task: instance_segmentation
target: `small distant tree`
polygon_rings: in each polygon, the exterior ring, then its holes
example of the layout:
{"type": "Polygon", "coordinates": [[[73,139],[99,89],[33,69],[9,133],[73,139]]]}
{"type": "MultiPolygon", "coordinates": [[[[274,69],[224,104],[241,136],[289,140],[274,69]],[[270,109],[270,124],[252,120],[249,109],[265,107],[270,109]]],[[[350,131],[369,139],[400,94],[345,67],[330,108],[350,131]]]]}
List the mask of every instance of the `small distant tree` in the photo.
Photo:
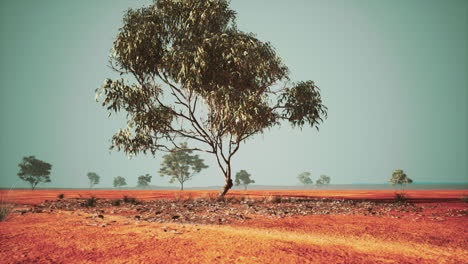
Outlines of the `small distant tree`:
{"type": "Polygon", "coordinates": [[[399,185],[402,190],[404,190],[404,186],[407,184],[411,184],[413,181],[414,180],[410,179],[402,169],[397,169],[392,173],[392,177],[391,178],[389,181],[390,182],[395,186],[395,185],[399,185]]]}
{"type": "Polygon", "coordinates": [[[93,172],[90,172],[87,174],[88,180],[89,178],[90,188],[92,188],[95,186],[93,185],[99,184],[100,178],[100,176],[93,172]]]}
{"type": "Polygon", "coordinates": [[[152,176],[151,176],[148,174],[144,175],[142,175],[138,177],[138,187],[145,187],[149,186],[150,181],[151,183],[152,176]]]}
{"type": "Polygon", "coordinates": [[[326,175],[321,175],[319,179],[316,181],[316,185],[320,186],[321,185],[326,185],[330,184],[331,179],[332,178],[326,175]]]}
{"type": "Polygon", "coordinates": [[[187,149],[187,143],[182,143],[182,147],[188,150],[177,151],[174,149],[175,152],[171,152],[171,153],[163,156],[163,160],[161,169],[159,171],[162,177],[169,176],[170,178],[169,182],[172,183],[175,181],[179,182],[181,186],[181,190],[183,190],[184,182],[190,180],[194,175],[198,173],[203,169],[209,167],[203,163],[205,162],[197,155],[192,155],[193,150],[187,149]]]}
{"type": "Polygon", "coordinates": [[[118,177],[115,177],[113,183],[114,187],[119,188],[123,186],[127,185],[125,178],[120,176],[116,176],[118,177]]]}
{"type": "Polygon", "coordinates": [[[237,186],[242,185],[243,185],[245,190],[247,190],[247,186],[252,183],[255,183],[255,181],[250,178],[251,176],[252,175],[247,172],[248,171],[242,170],[238,172],[235,177],[235,183],[237,186]]]}
{"type": "Polygon", "coordinates": [[[300,174],[299,173],[298,177],[297,177],[300,182],[305,185],[309,185],[313,184],[313,182],[311,178],[311,173],[309,172],[304,172],[300,174]]]}
{"type": "Polygon", "coordinates": [[[46,183],[50,182],[50,172],[52,165],[46,162],[36,159],[35,156],[31,156],[27,157],[24,157],[22,163],[18,164],[20,168],[20,172],[17,174],[19,178],[30,183],[32,191],[36,186],[40,183],[46,183]]]}

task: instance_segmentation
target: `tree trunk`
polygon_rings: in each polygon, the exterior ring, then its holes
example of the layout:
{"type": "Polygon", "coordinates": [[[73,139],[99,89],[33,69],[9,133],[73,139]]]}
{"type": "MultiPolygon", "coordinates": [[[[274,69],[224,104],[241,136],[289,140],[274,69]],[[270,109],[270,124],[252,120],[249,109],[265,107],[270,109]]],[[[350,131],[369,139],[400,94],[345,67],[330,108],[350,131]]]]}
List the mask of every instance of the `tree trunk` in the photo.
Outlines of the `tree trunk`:
{"type": "Polygon", "coordinates": [[[182,181],[181,184],[181,189],[179,190],[183,191],[184,190],[183,183],[182,181]]]}
{"type": "Polygon", "coordinates": [[[229,162],[227,165],[225,177],[226,184],[225,185],[222,192],[219,194],[219,198],[223,198],[230,189],[232,188],[233,184],[231,177],[231,168],[229,162]]]}

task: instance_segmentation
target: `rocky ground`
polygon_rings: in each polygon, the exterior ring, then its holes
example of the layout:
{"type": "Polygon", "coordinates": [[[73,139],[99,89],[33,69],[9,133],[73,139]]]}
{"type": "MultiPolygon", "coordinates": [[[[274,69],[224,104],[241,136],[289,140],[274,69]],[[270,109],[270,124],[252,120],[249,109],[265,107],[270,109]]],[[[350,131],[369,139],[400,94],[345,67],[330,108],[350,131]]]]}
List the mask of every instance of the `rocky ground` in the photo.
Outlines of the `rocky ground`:
{"type": "Polygon", "coordinates": [[[313,215],[354,215],[380,217],[399,218],[413,220],[445,221],[446,217],[462,217],[468,215],[468,209],[438,208],[443,205],[420,205],[409,202],[377,202],[362,200],[328,199],[330,198],[318,199],[285,198],[277,196],[273,196],[257,199],[245,197],[218,200],[212,197],[201,198],[171,199],[164,199],[143,201],[126,196],[121,199],[78,198],[47,200],[30,208],[24,208],[16,211],[21,214],[32,213],[50,213],[56,211],[67,211],[77,215],[82,214],[87,216],[83,219],[85,224],[105,226],[112,224],[112,222],[104,221],[111,215],[125,216],[130,221],[141,221],[161,223],[214,224],[242,223],[256,218],[273,219],[313,215]]]}

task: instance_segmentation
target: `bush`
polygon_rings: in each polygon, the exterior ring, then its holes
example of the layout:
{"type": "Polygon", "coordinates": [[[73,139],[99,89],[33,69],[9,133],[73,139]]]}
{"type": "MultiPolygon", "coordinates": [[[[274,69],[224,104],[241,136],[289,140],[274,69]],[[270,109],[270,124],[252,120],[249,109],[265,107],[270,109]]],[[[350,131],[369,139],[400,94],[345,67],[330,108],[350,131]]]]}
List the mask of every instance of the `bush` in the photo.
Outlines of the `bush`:
{"type": "Polygon", "coordinates": [[[119,199],[115,200],[112,200],[111,203],[113,206],[120,206],[121,204],[121,200],[119,199]]]}
{"type": "Polygon", "coordinates": [[[96,205],[96,203],[98,199],[96,197],[92,196],[89,198],[85,199],[85,201],[84,206],[89,207],[95,207],[96,205]]]}
{"type": "Polygon", "coordinates": [[[282,201],[282,200],[281,196],[273,195],[271,195],[267,197],[264,201],[264,202],[269,203],[281,203],[282,201]]]}
{"type": "Polygon", "coordinates": [[[461,201],[464,201],[462,202],[468,203],[468,195],[463,195],[461,199],[461,201]]]}
{"type": "Polygon", "coordinates": [[[407,196],[403,193],[395,193],[394,200],[397,202],[404,202],[408,200],[407,196]]]}
{"type": "Polygon", "coordinates": [[[57,199],[62,199],[66,196],[62,193],[57,196],[59,198],[57,199]]]}
{"type": "Polygon", "coordinates": [[[6,221],[8,216],[10,215],[12,211],[12,207],[11,205],[6,203],[2,201],[0,203],[0,222],[5,221],[6,221]]]}
{"type": "Polygon", "coordinates": [[[139,204],[139,202],[136,198],[128,196],[123,196],[123,199],[122,199],[124,203],[137,204],[139,204]]]}

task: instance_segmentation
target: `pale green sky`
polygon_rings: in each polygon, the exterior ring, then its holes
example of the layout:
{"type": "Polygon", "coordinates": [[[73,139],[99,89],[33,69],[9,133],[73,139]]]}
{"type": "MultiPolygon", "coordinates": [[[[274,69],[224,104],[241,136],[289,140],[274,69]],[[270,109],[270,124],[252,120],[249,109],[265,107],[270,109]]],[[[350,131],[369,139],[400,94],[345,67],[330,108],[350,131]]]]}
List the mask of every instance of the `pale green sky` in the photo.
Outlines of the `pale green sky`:
{"type": "MultiPolygon", "coordinates": [[[[257,184],[290,185],[298,184],[296,176],[301,172],[310,170],[315,179],[321,174],[331,175],[333,183],[384,183],[394,169],[401,168],[417,182],[468,182],[468,0],[391,0],[254,1],[232,0],[231,7],[238,12],[238,25],[241,30],[255,33],[262,40],[271,42],[290,69],[294,81],[313,79],[321,89],[323,99],[329,110],[329,116],[318,133],[315,129],[292,130],[287,124],[248,140],[234,159],[234,172],[244,169],[252,174],[257,184]]],[[[63,0],[2,0],[0,4],[0,125],[0,187],[18,186],[27,187],[16,175],[22,156],[33,155],[52,164],[52,183],[40,187],[87,187],[86,172],[95,171],[102,177],[100,187],[111,186],[113,176],[124,176],[131,187],[139,175],[149,173],[153,175],[153,185],[168,185],[167,179],[157,176],[161,155],[127,159],[124,153],[108,151],[112,134],[125,124],[123,120],[108,118],[106,112],[94,99],[94,90],[107,77],[116,77],[107,66],[107,56],[126,8],[140,6],[150,1],[122,0],[79,1],[63,0]]],[[[212,156],[202,155],[211,167],[195,177],[186,187],[223,185],[223,178],[212,156]]]]}

